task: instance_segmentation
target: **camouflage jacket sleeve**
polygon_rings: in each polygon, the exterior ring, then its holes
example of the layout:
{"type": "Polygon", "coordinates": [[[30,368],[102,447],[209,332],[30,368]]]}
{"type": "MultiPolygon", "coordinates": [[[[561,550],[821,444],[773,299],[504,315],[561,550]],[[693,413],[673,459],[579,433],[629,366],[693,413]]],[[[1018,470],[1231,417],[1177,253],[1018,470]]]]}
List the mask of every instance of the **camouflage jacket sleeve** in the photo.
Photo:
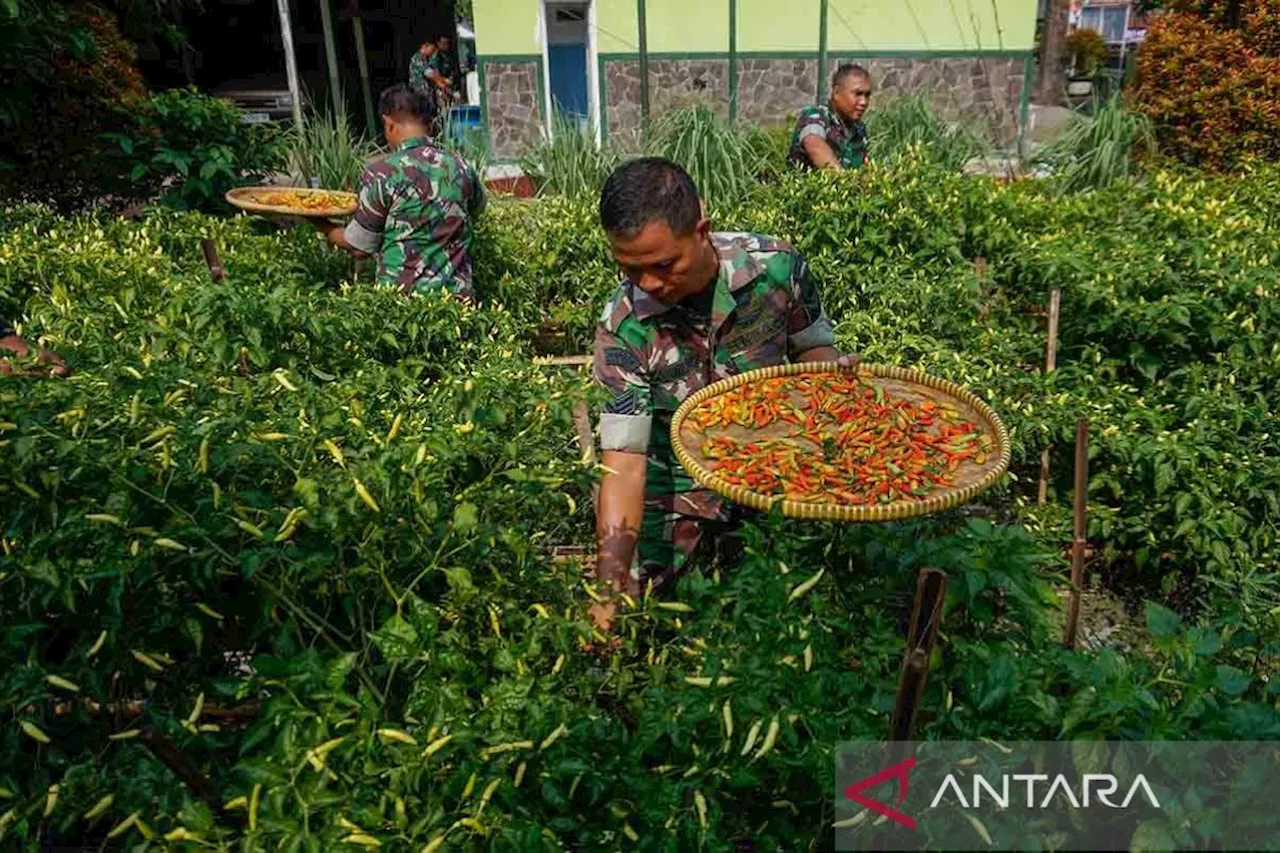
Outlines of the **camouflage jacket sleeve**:
{"type": "Polygon", "coordinates": [[[430,69],[429,60],[416,51],[410,60],[409,77],[409,85],[417,91],[426,91],[428,87],[428,73],[430,69]]]}
{"type": "Polygon", "coordinates": [[[600,420],[600,437],[602,450],[647,453],[652,425],[649,384],[639,355],[603,323],[597,327],[595,344],[593,374],[595,382],[609,391],[612,397],[603,409],[600,420]]]}
{"type": "Polygon", "coordinates": [[[375,254],[380,250],[388,211],[387,192],[383,177],[372,169],[367,169],[361,177],[357,208],[353,217],[346,227],[344,232],[348,243],[355,248],[367,254],[375,254]]]}
{"type": "Polygon", "coordinates": [[[835,342],[833,326],[823,310],[818,286],[810,274],[808,265],[798,252],[793,255],[792,274],[792,290],[787,323],[789,356],[793,358],[806,351],[817,347],[834,346],[835,342]]]}
{"type": "Polygon", "coordinates": [[[822,110],[815,108],[810,108],[805,110],[799,115],[794,133],[794,139],[798,143],[810,136],[817,136],[826,139],[830,128],[829,121],[822,110]]]}

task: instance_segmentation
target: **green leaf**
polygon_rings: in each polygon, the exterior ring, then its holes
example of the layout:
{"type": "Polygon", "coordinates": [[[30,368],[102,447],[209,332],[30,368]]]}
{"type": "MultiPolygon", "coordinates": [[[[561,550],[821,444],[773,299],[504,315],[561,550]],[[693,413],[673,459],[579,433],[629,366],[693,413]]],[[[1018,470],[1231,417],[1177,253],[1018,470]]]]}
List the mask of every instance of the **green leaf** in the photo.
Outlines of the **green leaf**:
{"type": "Polygon", "coordinates": [[[1221,692],[1229,696],[1238,696],[1246,691],[1253,680],[1248,674],[1237,668],[1229,665],[1218,665],[1216,671],[1215,687],[1221,692]]]}
{"type": "Polygon", "coordinates": [[[1131,838],[1129,846],[1130,853],[1148,853],[1148,851],[1165,851],[1177,849],[1172,833],[1165,821],[1157,820],[1145,821],[1138,826],[1131,838]]]}
{"type": "Polygon", "coordinates": [[[1188,633],[1188,639],[1195,654],[1199,656],[1206,657],[1216,653],[1224,646],[1219,632],[1203,626],[1197,626],[1188,633]]]}
{"type": "Polygon", "coordinates": [[[418,633],[412,625],[397,613],[386,620],[378,630],[372,633],[371,637],[374,643],[388,661],[392,663],[402,662],[413,658],[420,652],[418,633]]]}
{"type": "Polygon", "coordinates": [[[465,533],[470,531],[475,528],[478,522],[478,516],[477,507],[472,502],[463,502],[456,507],[453,518],[453,525],[458,532],[465,533]]]}
{"type": "Polygon", "coordinates": [[[339,656],[326,667],[325,674],[325,684],[328,689],[335,691],[341,690],[349,674],[354,668],[358,657],[356,653],[350,652],[339,656]]]}
{"type": "Polygon", "coordinates": [[[1153,602],[1148,602],[1146,606],[1146,621],[1149,632],[1156,638],[1171,638],[1182,631],[1182,619],[1170,609],[1153,602]]]}

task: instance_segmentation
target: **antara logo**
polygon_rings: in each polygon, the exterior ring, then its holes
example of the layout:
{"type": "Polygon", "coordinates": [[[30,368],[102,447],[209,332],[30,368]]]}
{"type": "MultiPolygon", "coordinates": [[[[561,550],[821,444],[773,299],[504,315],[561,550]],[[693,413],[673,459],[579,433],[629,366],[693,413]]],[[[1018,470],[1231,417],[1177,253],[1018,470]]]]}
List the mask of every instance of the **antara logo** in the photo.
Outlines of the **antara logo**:
{"type": "MultiPolygon", "coordinates": [[[[1052,777],[1045,774],[1006,774],[999,777],[999,789],[981,774],[974,774],[971,781],[971,797],[967,799],[961,785],[954,774],[948,773],[936,790],[929,804],[930,809],[946,806],[949,793],[961,808],[976,808],[982,805],[984,792],[997,807],[1047,808],[1057,800],[1074,808],[1087,808],[1096,803],[1111,808],[1128,808],[1137,795],[1142,794],[1154,809],[1162,808],[1144,775],[1138,774],[1129,787],[1123,801],[1117,804],[1110,799],[1121,788],[1117,778],[1109,774],[1085,774],[1080,785],[1080,796],[1062,773],[1052,777]],[[1011,794],[1011,781],[1016,793],[1019,783],[1025,783],[1025,801],[1017,801],[1011,794]],[[1049,783],[1041,799],[1036,796],[1037,783],[1049,783]]],[[[850,785],[843,791],[846,798],[908,829],[916,829],[916,820],[894,807],[902,805],[908,795],[910,771],[916,767],[916,757],[910,757],[899,763],[850,785]],[[890,780],[898,780],[898,797],[893,806],[866,796],[864,792],[890,780]]]]}

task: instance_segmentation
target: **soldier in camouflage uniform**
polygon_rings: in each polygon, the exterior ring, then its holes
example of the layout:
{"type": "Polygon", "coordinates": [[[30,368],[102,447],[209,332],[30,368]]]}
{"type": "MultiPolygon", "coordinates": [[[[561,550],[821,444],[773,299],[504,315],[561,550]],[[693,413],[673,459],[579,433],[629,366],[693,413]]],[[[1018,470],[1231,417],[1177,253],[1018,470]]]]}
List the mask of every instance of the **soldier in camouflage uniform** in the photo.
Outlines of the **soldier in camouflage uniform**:
{"type": "MultiPolygon", "coordinates": [[[[836,361],[856,365],[856,356],[841,357],[835,349],[833,331],[804,260],[788,243],[762,235],[711,232],[693,182],[684,170],[669,161],[649,157],[624,164],[611,175],[602,192],[599,211],[614,254],[626,277],[602,313],[595,338],[594,379],[613,395],[599,419],[605,474],[598,501],[598,574],[610,590],[637,593],[649,580],[659,585],[680,573],[706,533],[717,535],[734,528],[744,511],[694,483],[674,456],[669,435],[671,416],[683,400],[706,385],[748,370],[794,361],[836,361]]],[[[599,625],[608,626],[613,613],[608,600],[592,610],[599,625]]]]}
{"type": "Polygon", "coordinates": [[[417,93],[427,98],[433,109],[432,124],[434,125],[436,118],[436,89],[430,79],[432,72],[432,62],[437,51],[436,46],[430,42],[423,42],[411,58],[409,68],[409,86],[417,93]]]}
{"type": "Polygon", "coordinates": [[[873,90],[868,72],[859,65],[841,65],[833,76],[831,95],[828,104],[809,107],[801,112],[791,138],[789,161],[799,168],[825,168],[839,170],[858,168],[865,163],[868,149],[867,128],[862,120],[873,90]]]}
{"type": "Polygon", "coordinates": [[[444,289],[467,302],[475,302],[469,246],[472,234],[471,219],[483,209],[486,200],[479,176],[462,158],[433,146],[428,137],[426,99],[402,83],[383,91],[379,104],[391,153],[367,168],[360,180],[358,209],[345,228],[325,223],[320,228],[332,242],[358,256],[378,255],[377,282],[395,286],[410,294],[423,295],[444,289]]]}

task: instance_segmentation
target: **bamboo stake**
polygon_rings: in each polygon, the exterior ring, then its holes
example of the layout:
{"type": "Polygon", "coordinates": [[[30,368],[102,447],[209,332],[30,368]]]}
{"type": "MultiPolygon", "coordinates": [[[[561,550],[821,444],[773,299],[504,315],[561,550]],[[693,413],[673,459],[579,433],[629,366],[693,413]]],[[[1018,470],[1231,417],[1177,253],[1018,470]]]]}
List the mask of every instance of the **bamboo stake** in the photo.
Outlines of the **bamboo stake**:
{"type": "MultiPolygon", "coordinates": [[[[83,699],[78,702],[69,701],[57,703],[54,707],[54,716],[65,716],[74,712],[77,707],[83,707],[95,716],[117,716],[131,718],[141,716],[145,711],[147,703],[141,700],[120,701],[103,704],[90,699],[83,699]]],[[[201,718],[229,721],[244,721],[255,719],[260,709],[258,702],[249,702],[241,705],[225,707],[214,704],[206,704],[201,710],[201,718]]],[[[34,705],[27,710],[34,711],[34,705]]]]}
{"type": "Polygon", "coordinates": [[[220,283],[225,280],[225,271],[221,261],[215,241],[209,238],[202,238],[200,242],[202,252],[212,280],[216,283],[220,283]]]}
{"type": "Polygon", "coordinates": [[[370,80],[370,75],[364,38],[362,17],[356,14],[353,18],[353,25],[358,64],[361,77],[362,93],[364,105],[367,131],[371,138],[376,138],[379,131],[377,124],[370,80]]]}
{"type": "Polygon", "coordinates": [[[1071,589],[1064,644],[1069,650],[1075,647],[1080,605],[1080,597],[1084,580],[1084,552],[1086,540],[1088,472],[1088,419],[1080,418],[1077,422],[1077,430],[1075,460],[1074,533],[1072,548],[1071,589]]]}
{"type": "Polygon", "coordinates": [[[889,735],[890,741],[910,741],[913,734],[920,701],[924,691],[932,651],[936,643],[945,596],[947,577],[940,569],[922,568],[919,573],[909,628],[906,648],[889,735]]]}
{"type": "MultiPolygon", "coordinates": [[[[1056,352],[1060,311],[1061,293],[1060,289],[1054,288],[1051,292],[1050,298],[1046,360],[1046,375],[1056,370],[1056,352]]],[[[1038,485],[1037,503],[1043,505],[1047,499],[1047,488],[1050,465],[1050,449],[1046,448],[1042,451],[1040,477],[1038,485]]]]}

